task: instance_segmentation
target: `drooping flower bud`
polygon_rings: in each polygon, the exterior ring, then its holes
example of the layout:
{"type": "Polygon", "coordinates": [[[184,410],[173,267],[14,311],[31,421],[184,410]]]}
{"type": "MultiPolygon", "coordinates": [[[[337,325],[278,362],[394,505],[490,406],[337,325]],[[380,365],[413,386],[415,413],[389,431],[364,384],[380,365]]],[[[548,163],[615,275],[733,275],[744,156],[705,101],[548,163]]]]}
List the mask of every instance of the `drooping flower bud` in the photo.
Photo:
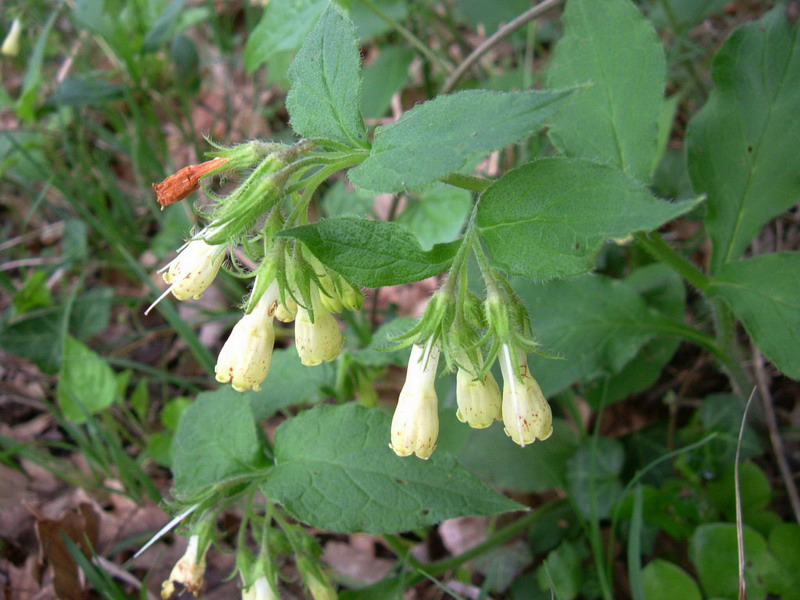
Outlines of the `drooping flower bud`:
{"type": "Polygon", "coordinates": [[[474,374],[464,368],[459,368],[457,374],[457,383],[456,396],[458,408],[456,414],[457,418],[463,423],[468,423],[470,427],[478,429],[489,427],[494,421],[502,419],[501,408],[502,402],[499,387],[492,373],[487,373],[482,380],[476,379],[474,374]]]}
{"type": "Polygon", "coordinates": [[[12,22],[11,27],[0,48],[0,53],[7,56],[17,56],[20,48],[20,40],[22,32],[22,24],[20,18],[15,18],[12,22]]]}
{"type": "Polygon", "coordinates": [[[251,312],[243,316],[235,326],[220,352],[215,369],[216,380],[221,383],[231,383],[234,389],[241,392],[252,389],[257,391],[261,389],[261,384],[268,375],[272,357],[275,337],[273,320],[279,292],[277,282],[273,282],[267,289],[251,312]]]}
{"type": "Polygon", "coordinates": [[[298,307],[296,301],[290,296],[287,293],[283,300],[279,302],[274,316],[280,321],[285,323],[289,323],[294,321],[296,317],[298,307]]]}
{"type": "Polygon", "coordinates": [[[343,307],[349,310],[354,311],[360,310],[364,303],[364,295],[360,288],[353,287],[350,283],[345,283],[345,288],[341,296],[343,307]]]}
{"type": "Polygon", "coordinates": [[[161,597],[165,600],[171,597],[175,591],[175,583],[180,584],[189,592],[196,596],[203,585],[206,566],[206,548],[199,549],[200,536],[192,535],[189,539],[187,549],[184,554],[174,566],[167,580],[162,583],[161,597]]]}
{"type": "Polygon", "coordinates": [[[298,305],[295,323],[295,340],[297,351],[303,365],[308,366],[314,366],[335,360],[341,351],[344,341],[338,322],[332,314],[325,309],[319,301],[318,292],[314,288],[312,295],[314,318],[312,323],[310,312],[304,307],[298,305]]]}
{"type": "Polygon", "coordinates": [[[186,300],[190,298],[199,299],[204,291],[210,286],[216,276],[225,257],[225,245],[211,245],[200,239],[196,239],[189,242],[172,262],[167,265],[166,270],[162,277],[166,283],[170,284],[170,290],[177,300],[186,300]]]}
{"type": "Polygon", "coordinates": [[[501,349],[499,358],[504,381],[503,391],[502,414],[506,434],[516,443],[523,447],[537,440],[546,440],[552,433],[552,415],[550,407],[535,379],[530,376],[526,357],[504,344],[501,349]]]}
{"type": "Polygon", "coordinates": [[[438,415],[438,403],[435,387],[435,380],[439,357],[439,345],[429,341],[424,347],[416,344],[412,347],[405,383],[400,393],[398,403],[393,416],[391,428],[391,447],[398,456],[408,456],[412,453],[423,459],[429,458],[435,448],[439,430],[438,415]]]}
{"type": "Polygon", "coordinates": [[[297,567],[300,572],[304,582],[310,593],[313,600],[336,600],[338,596],[333,586],[326,575],[319,567],[319,565],[304,557],[300,557],[297,561],[297,567]]]}
{"type": "Polygon", "coordinates": [[[281,600],[275,592],[273,588],[270,584],[266,576],[259,576],[252,585],[242,590],[242,600],[281,600]]]}

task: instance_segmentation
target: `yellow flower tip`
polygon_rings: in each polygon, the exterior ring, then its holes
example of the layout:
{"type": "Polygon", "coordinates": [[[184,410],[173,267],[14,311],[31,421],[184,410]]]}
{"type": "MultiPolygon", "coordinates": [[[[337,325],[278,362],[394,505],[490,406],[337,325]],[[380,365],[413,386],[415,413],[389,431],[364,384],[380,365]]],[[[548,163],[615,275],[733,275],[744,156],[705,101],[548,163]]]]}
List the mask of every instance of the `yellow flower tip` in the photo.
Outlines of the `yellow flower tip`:
{"type": "Polygon", "coordinates": [[[306,366],[316,366],[324,362],[334,361],[340,354],[344,341],[338,322],[334,316],[314,300],[314,322],[312,322],[308,311],[302,307],[298,307],[295,322],[295,338],[296,348],[302,364],[306,366]]]}
{"type": "Polygon", "coordinates": [[[277,283],[273,282],[267,289],[251,312],[243,316],[235,326],[220,352],[215,368],[215,379],[221,383],[231,383],[234,390],[242,392],[252,389],[259,392],[262,383],[268,375],[271,363],[275,338],[273,316],[278,290],[277,283]]]}
{"type": "Polygon", "coordinates": [[[501,350],[500,361],[504,380],[502,404],[502,415],[505,433],[516,443],[522,447],[535,441],[549,438],[553,430],[551,409],[538,384],[529,372],[525,355],[516,356],[516,366],[508,346],[504,345],[501,350]]]}
{"type": "Polygon", "coordinates": [[[390,446],[397,455],[403,457],[413,454],[422,459],[428,459],[435,449],[439,431],[438,412],[438,401],[434,385],[439,357],[439,347],[429,343],[424,347],[416,344],[412,348],[405,384],[400,393],[398,403],[393,416],[391,428],[391,441],[390,446]]]}
{"type": "Polygon", "coordinates": [[[200,239],[196,239],[189,242],[172,262],[167,267],[162,276],[165,282],[171,285],[171,292],[177,300],[186,300],[190,298],[199,299],[204,291],[210,286],[217,274],[225,257],[224,246],[220,245],[211,245],[200,239]]]}
{"type": "Polygon", "coordinates": [[[175,583],[181,584],[187,591],[197,596],[204,582],[204,575],[206,568],[206,548],[199,554],[199,537],[193,534],[189,539],[188,545],[184,554],[173,567],[168,579],[162,582],[161,597],[165,600],[171,597],[175,591],[175,583]]]}
{"type": "Polygon", "coordinates": [[[494,421],[502,419],[501,409],[502,401],[499,387],[493,375],[489,372],[482,381],[476,380],[474,374],[465,369],[459,368],[457,374],[457,387],[456,396],[458,405],[456,416],[462,423],[467,423],[471,428],[481,429],[489,427],[494,421]]]}
{"type": "Polygon", "coordinates": [[[7,56],[17,56],[20,49],[20,43],[22,32],[22,24],[20,18],[15,18],[12,22],[11,27],[0,48],[0,53],[7,56]]]}

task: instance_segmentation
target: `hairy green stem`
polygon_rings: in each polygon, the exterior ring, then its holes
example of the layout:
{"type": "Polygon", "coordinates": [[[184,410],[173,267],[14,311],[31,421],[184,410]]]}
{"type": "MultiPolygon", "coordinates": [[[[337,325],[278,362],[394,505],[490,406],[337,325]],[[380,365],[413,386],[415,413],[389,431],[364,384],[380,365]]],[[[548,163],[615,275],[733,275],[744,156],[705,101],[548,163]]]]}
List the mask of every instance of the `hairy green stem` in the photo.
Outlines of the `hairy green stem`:
{"type": "Polygon", "coordinates": [[[675,271],[695,287],[703,292],[708,292],[711,284],[710,279],[695,266],[679,254],[656,232],[646,233],[640,232],[633,235],[636,242],[654,257],[675,271]]]}
{"type": "Polygon", "coordinates": [[[447,184],[479,194],[483,192],[491,186],[495,181],[458,173],[453,173],[442,178],[441,181],[447,184]]]}

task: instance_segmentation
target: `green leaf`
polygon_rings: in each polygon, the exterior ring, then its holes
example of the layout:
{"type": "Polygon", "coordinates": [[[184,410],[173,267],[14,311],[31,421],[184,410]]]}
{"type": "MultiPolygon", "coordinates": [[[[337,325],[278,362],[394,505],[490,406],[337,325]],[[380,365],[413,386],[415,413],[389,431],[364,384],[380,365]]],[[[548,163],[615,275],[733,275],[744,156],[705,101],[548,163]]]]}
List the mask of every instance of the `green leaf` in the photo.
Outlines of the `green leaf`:
{"type": "MultiPolygon", "coordinates": [[[[761,468],[751,461],[740,464],[740,494],[743,522],[754,527],[750,517],[757,514],[769,505],[772,494],[772,488],[768,478],[761,468]]],[[[728,465],[719,478],[708,483],[707,488],[707,493],[711,502],[727,520],[735,521],[736,517],[735,469],[733,465],[728,465]]]]}
{"type": "MultiPolygon", "coordinates": [[[[348,5],[349,15],[358,32],[361,39],[368,40],[383,34],[393,29],[393,25],[377,14],[361,0],[340,0],[339,5],[348,5]]],[[[386,15],[398,22],[403,22],[408,15],[409,7],[407,0],[373,0],[374,4],[386,15]]],[[[381,52],[388,48],[393,48],[397,46],[382,45],[381,52]]]]}
{"type": "Polygon", "coordinates": [[[260,21],[248,38],[244,54],[246,70],[251,72],[280,52],[297,49],[312,30],[328,4],[328,0],[271,0],[267,6],[260,21]]]}
{"type": "Polygon", "coordinates": [[[339,406],[323,405],[307,411],[281,425],[277,430],[275,444],[276,465],[262,489],[267,497],[283,504],[292,515],[310,525],[337,532],[358,532],[385,533],[409,530],[458,516],[487,515],[522,509],[520,505],[498,494],[464,470],[451,455],[439,450],[426,462],[413,457],[399,458],[388,448],[390,416],[379,410],[349,404],[339,406]]]}
{"type": "Polygon", "coordinates": [[[44,308],[52,305],[52,297],[47,286],[48,274],[45,270],[35,270],[27,278],[23,286],[13,296],[12,303],[15,313],[20,314],[28,312],[37,308],[44,308]]]}
{"type": "Polygon", "coordinates": [[[781,371],[796,379],[800,379],[800,276],[800,252],[783,252],[758,256],[725,265],[712,282],[710,293],[724,298],[730,305],[734,313],[743,323],[749,334],[763,352],[781,371]]]}
{"type": "Polygon", "coordinates": [[[430,251],[423,251],[414,235],[395,223],[348,217],[327,220],[283,231],[280,235],[302,241],[317,258],[355,284],[367,287],[379,287],[417,281],[440,273],[448,269],[461,241],[435,245],[430,251]]]}
{"type": "Polygon", "coordinates": [[[80,296],[72,306],[72,311],[70,317],[70,332],[80,339],[85,340],[96,334],[105,330],[110,326],[112,301],[114,297],[114,291],[111,287],[98,286],[90,289],[80,296]]]}
{"type": "Polygon", "coordinates": [[[501,269],[537,280],[579,275],[592,269],[597,253],[607,239],[619,239],[640,231],[650,231],[692,209],[697,202],[689,201],[671,203],[653,198],[645,187],[627,177],[618,169],[582,159],[546,158],[529,163],[509,172],[487,189],[481,197],[476,221],[481,236],[490,249],[492,261],[501,269]]]}
{"type": "Polygon", "coordinates": [[[350,188],[346,179],[342,178],[335,180],[322,197],[321,204],[323,212],[326,217],[356,216],[361,217],[369,215],[372,211],[375,200],[373,194],[364,190],[350,188]]]}
{"type": "Polygon", "coordinates": [[[690,174],[696,191],[708,195],[707,228],[713,243],[712,272],[716,272],[726,263],[738,258],[768,220],[791,207],[800,197],[800,122],[797,116],[797,107],[800,102],[800,27],[789,22],[785,15],[786,8],[781,4],[759,21],[742,26],[734,32],[716,56],[713,71],[715,86],[705,106],[690,122],[687,137],[690,174]]]}
{"type": "Polygon", "coordinates": [[[17,102],[16,111],[18,118],[34,121],[36,114],[36,105],[38,101],[43,76],[42,74],[49,35],[55,23],[60,11],[57,7],[51,13],[43,27],[29,58],[20,96],[17,102]]]}
{"type": "Polygon", "coordinates": [[[363,148],[368,146],[365,126],[360,111],[359,91],[360,87],[360,56],[354,27],[332,4],[324,13],[296,56],[289,72],[292,88],[287,97],[286,104],[293,130],[301,136],[312,138],[317,137],[332,139],[351,147],[363,148]]]}
{"type": "Polygon", "coordinates": [[[783,600],[800,600],[800,554],[797,550],[800,546],[800,526],[794,523],[783,523],[773,528],[769,534],[769,548],[780,564],[784,575],[783,580],[773,587],[771,591],[783,600]]]}
{"type": "Polygon", "coordinates": [[[395,221],[415,234],[424,250],[428,250],[438,243],[448,242],[454,240],[462,230],[472,206],[472,195],[468,191],[441,183],[434,183],[419,192],[419,199],[409,198],[409,204],[395,221]]]}
{"type": "Polygon", "coordinates": [[[71,336],[67,336],[64,343],[63,359],[59,376],[57,394],[59,406],[65,417],[74,423],[85,423],[88,417],[110,406],[116,398],[116,382],[113,371],[104,360],[89,348],[71,336]]]}
{"type": "Polygon", "coordinates": [[[274,350],[268,379],[261,391],[250,394],[252,409],[257,420],[265,419],[287,407],[319,402],[326,397],[321,388],[326,386],[333,387],[335,380],[335,370],[333,364],[327,363],[310,368],[302,365],[295,348],[274,350]]]}
{"type": "Polygon", "coordinates": [[[622,493],[622,485],[619,478],[624,462],[624,448],[618,440],[599,437],[585,440],[568,464],[567,472],[568,490],[581,514],[588,519],[603,519],[611,515],[611,509],[622,493]]]}
{"type": "Polygon", "coordinates": [[[409,78],[409,67],[415,55],[414,51],[408,48],[390,46],[381,48],[379,56],[374,62],[364,69],[361,99],[361,107],[364,118],[381,118],[389,108],[393,95],[401,90],[409,78]]]}
{"type": "MultiPolygon", "coordinates": [[[[703,590],[708,598],[715,597],[734,599],[738,598],[738,570],[736,525],[731,523],[712,523],[699,526],[690,540],[689,555],[697,571],[703,590]]],[[[765,583],[776,576],[780,570],[780,565],[768,551],[766,542],[762,536],[747,526],[743,526],[743,536],[746,555],[745,578],[747,586],[747,599],[752,600],[760,600],[766,597],[767,589],[765,583]]]]}
{"type": "Polygon", "coordinates": [[[521,448],[512,442],[505,434],[502,426],[498,423],[484,430],[472,430],[470,436],[457,458],[462,465],[477,476],[502,489],[524,492],[540,492],[565,487],[566,464],[575,452],[578,442],[575,434],[562,419],[554,419],[554,435],[544,443],[537,443],[525,448],[521,448]]]}
{"type": "Polygon", "coordinates": [[[637,292],[624,282],[601,276],[588,275],[582,277],[538,283],[527,281],[515,281],[515,288],[526,303],[534,319],[534,335],[545,351],[558,355],[562,360],[555,360],[533,354],[529,358],[530,370],[548,396],[558,393],[576,381],[588,382],[599,377],[612,375],[619,372],[633,359],[644,345],[657,336],[665,318],[647,305],[637,292]]]}
{"type": "Polygon", "coordinates": [[[408,317],[399,317],[381,325],[373,334],[369,346],[349,352],[351,356],[362,365],[372,367],[381,367],[392,364],[398,366],[407,366],[410,354],[410,347],[394,349],[398,344],[392,339],[410,330],[419,320],[408,317]]]}
{"type": "Polygon", "coordinates": [[[582,562],[584,552],[579,552],[577,545],[565,540],[559,547],[548,553],[545,563],[536,571],[539,588],[543,590],[552,590],[554,597],[560,600],[573,600],[579,596],[584,574],[582,562]]]}
{"type": "MultiPolygon", "coordinates": [[[[634,358],[620,370],[606,378],[584,388],[587,399],[594,408],[599,408],[603,402],[610,403],[623,399],[631,394],[646,390],[658,380],[665,366],[675,353],[680,343],[680,338],[659,335],[642,347],[634,358]]],[[[683,281],[678,274],[662,263],[653,263],[635,270],[623,280],[624,284],[634,290],[651,308],[667,318],[679,322],[683,320],[686,298],[686,289],[683,281]]],[[[653,326],[669,326],[668,321],[659,319],[653,326]]]]}
{"type": "Polygon", "coordinates": [[[65,333],[65,312],[57,307],[28,314],[23,318],[0,326],[0,348],[19,356],[34,361],[43,372],[50,374],[57,372],[61,363],[63,349],[64,345],[62,340],[65,333]]]}
{"type": "Polygon", "coordinates": [[[172,0],[160,15],[151,29],[147,33],[144,40],[142,50],[145,52],[155,52],[172,37],[174,33],[187,0],[172,0]]]}
{"type": "Polygon", "coordinates": [[[172,452],[172,465],[175,489],[178,494],[185,494],[253,472],[262,466],[263,461],[254,418],[248,399],[242,396],[232,397],[230,388],[224,388],[215,392],[205,392],[198,395],[194,404],[184,412],[173,439],[172,452]]]}
{"type": "Polygon", "coordinates": [[[573,90],[516,92],[504,93],[485,90],[469,90],[450,95],[445,95],[419,105],[403,114],[397,122],[376,128],[371,154],[363,163],[349,172],[351,180],[358,186],[375,191],[392,192],[432,182],[460,169],[471,156],[499,149],[524,138],[539,129],[560,106],[573,90]]]}
{"type": "Polygon", "coordinates": [[[644,590],[645,600],[674,600],[678,598],[682,600],[702,600],[702,595],[697,584],[685,570],[671,562],[661,559],[652,560],[643,570],[644,590]]]}
{"type": "Polygon", "coordinates": [[[658,149],[657,142],[658,122],[662,109],[666,75],[664,51],[652,27],[630,0],[569,0],[563,13],[564,36],[557,44],[547,78],[549,87],[565,87],[586,84],[552,120],[549,135],[558,149],[569,156],[593,159],[617,166],[630,176],[648,182],[658,149]]]}

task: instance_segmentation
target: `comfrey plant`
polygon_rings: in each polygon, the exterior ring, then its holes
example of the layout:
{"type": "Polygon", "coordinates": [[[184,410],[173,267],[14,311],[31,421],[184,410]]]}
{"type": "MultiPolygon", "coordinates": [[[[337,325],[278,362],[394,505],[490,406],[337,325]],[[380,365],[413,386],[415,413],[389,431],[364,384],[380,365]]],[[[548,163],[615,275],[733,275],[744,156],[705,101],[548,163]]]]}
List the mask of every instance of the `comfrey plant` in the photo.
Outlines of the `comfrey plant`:
{"type": "MultiPolygon", "coordinates": [[[[744,250],[743,229],[715,222],[715,244],[728,243],[725,257],[714,256],[719,280],[713,280],[676,253],[654,230],[698,206],[702,198],[677,202],[659,200],[646,188],[665,145],[665,54],[652,28],[629,0],[567,0],[564,33],[547,74],[548,89],[503,93],[477,89],[445,94],[418,105],[369,135],[360,111],[360,58],[354,27],[337,5],[319,5],[319,17],[293,61],[287,107],[298,142],[289,144],[254,141],[214,151],[207,162],[185,168],[154,187],[164,208],[198,190],[207,177],[221,175],[239,183],[224,197],[205,190],[215,203],[201,218],[204,224],[162,271],[169,293],[180,301],[201,296],[221,269],[252,282],[241,316],[221,350],[214,371],[217,381],[247,394],[224,404],[203,393],[183,417],[173,443],[176,506],[186,509],[190,549],[163,590],[168,597],[176,581],[196,591],[217,515],[235,500],[245,507],[237,551],[237,569],[245,598],[274,598],[283,585],[302,584],[316,600],[336,597],[335,587],[319,560],[320,548],[299,522],[332,531],[395,533],[466,515],[489,515],[523,508],[478,480],[443,449],[435,452],[442,419],[436,388],[440,370],[455,374],[457,420],[481,430],[500,420],[510,441],[524,447],[553,435],[552,410],[538,382],[547,366],[530,369],[531,354],[562,353],[557,343],[543,349],[537,342],[536,319],[516,293],[514,277],[551,282],[591,272],[602,246],[632,241],[683,276],[701,292],[739,307],[741,289],[724,282],[753,279],[745,262],[727,264],[744,250]],[[269,391],[276,320],[294,324],[295,348],[301,363],[318,373],[337,360],[340,380],[355,377],[354,389],[369,389],[369,360],[360,365],[346,346],[336,314],[358,310],[365,300],[361,290],[417,281],[434,276],[443,277],[420,320],[394,339],[394,347],[411,347],[406,377],[392,417],[368,402],[328,404],[305,410],[281,424],[272,443],[257,426],[256,393],[269,391]],[[413,234],[396,223],[342,215],[313,222],[309,208],[319,186],[341,170],[358,189],[380,193],[420,192],[445,184],[471,192],[472,206],[456,240],[424,250],[413,234]],[[546,127],[548,153],[490,180],[467,173],[468,160],[508,147],[546,127]],[[624,24],[632,42],[609,53],[598,52],[615,24],[624,24]],[[285,567],[291,557],[296,568],[294,580],[285,567]],[[598,70],[597,61],[615,61],[598,70]]],[[[672,320],[656,326],[704,345],[728,368],[735,363],[721,342],[672,320]]],[[[765,344],[764,351],[788,372],[798,372],[782,347],[765,344]]],[[[642,323],[658,321],[644,304],[624,300],[642,323]]],[[[586,277],[586,286],[613,293],[620,287],[606,279],[586,277]]],[[[717,146],[709,142],[694,146],[700,159],[717,146]]],[[[715,137],[702,119],[693,131],[715,137]]],[[[708,219],[722,219],[717,197],[708,219]]],[[[763,27],[784,27],[773,14],[763,27]]],[[[781,263],[796,265],[796,255],[781,263]]]]}

